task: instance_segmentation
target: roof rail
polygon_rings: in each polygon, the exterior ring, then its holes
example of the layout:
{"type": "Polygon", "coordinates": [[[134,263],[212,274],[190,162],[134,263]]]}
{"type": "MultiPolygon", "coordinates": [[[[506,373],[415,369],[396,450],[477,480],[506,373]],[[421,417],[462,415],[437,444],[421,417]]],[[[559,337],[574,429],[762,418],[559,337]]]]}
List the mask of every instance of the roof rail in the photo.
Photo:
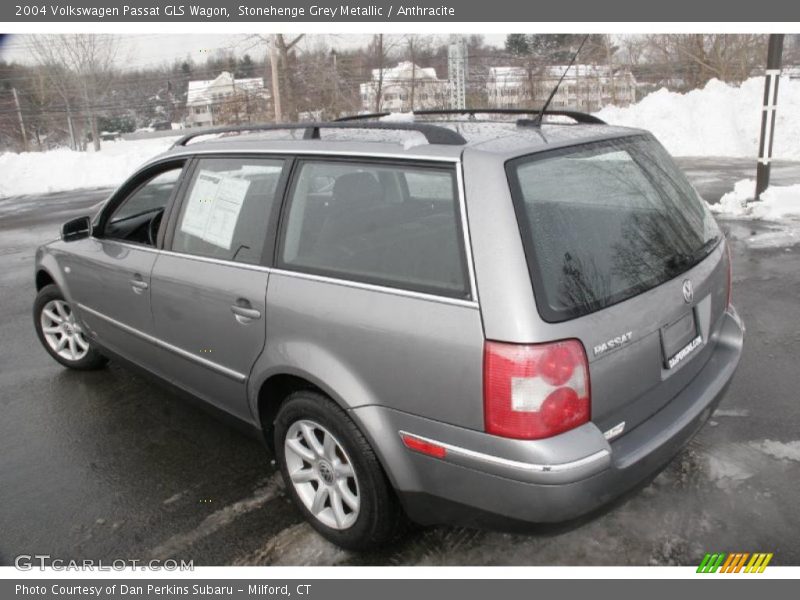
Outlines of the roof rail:
{"type": "MultiPolygon", "coordinates": [[[[414,116],[467,115],[473,118],[478,114],[509,115],[527,115],[533,118],[541,113],[540,109],[517,109],[475,108],[473,109],[418,110],[412,112],[414,116]]],[[[571,110],[548,110],[543,114],[555,116],[565,116],[571,118],[579,123],[590,124],[604,124],[606,122],[588,113],[571,110]]],[[[385,117],[392,113],[386,112],[381,112],[348,116],[339,118],[334,122],[349,122],[373,119],[385,117]]],[[[517,123],[521,126],[526,126],[533,123],[527,123],[528,119],[520,119],[517,123]]]]}
{"type": "Polygon", "coordinates": [[[213,128],[195,132],[186,135],[177,140],[172,147],[184,146],[191,140],[200,136],[242,132],[247,132],[293,130],[304,130],[303,140],[320,139],[320,129],[356,129],[413,131],[422,134],[429,144],[456,145],[463,145],[467,143],[463,136],[451,129],[427,123],[386,122],[370,123],[337,122],[321,122],[278,124],[265,124],[232,126],[213,128]]]}

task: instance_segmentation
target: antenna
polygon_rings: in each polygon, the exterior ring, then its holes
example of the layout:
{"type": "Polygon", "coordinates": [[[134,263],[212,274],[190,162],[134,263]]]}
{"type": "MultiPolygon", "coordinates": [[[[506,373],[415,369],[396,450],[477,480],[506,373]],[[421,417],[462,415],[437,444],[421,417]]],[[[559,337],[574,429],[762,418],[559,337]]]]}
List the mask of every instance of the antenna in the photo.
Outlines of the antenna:
{"type": "Polygon", "coordinates": [[[589,34],[586,34],[578,48],[572,57],[569,64],[562,74],[559,80],[551,92],[547,100],[538,115],[533,120],[532,125],[537,127],[541,126],[545,112],[549,106],[567,73],[574,63],[578,55],[589,37],[589,34]]]}

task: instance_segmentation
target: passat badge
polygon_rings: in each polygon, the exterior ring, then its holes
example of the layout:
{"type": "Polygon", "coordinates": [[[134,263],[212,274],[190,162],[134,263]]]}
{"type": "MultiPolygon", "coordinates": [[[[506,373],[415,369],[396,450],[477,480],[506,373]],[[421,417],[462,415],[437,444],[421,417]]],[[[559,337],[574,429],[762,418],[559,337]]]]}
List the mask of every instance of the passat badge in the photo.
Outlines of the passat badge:
{"type": "Polygon", "coordinates": [[[594,346],[593,351],[595,356],[597,356],[619,347],[631,341],[632,337],[632,331],[630,331],[610,339],[600,344],[594,346]]]}

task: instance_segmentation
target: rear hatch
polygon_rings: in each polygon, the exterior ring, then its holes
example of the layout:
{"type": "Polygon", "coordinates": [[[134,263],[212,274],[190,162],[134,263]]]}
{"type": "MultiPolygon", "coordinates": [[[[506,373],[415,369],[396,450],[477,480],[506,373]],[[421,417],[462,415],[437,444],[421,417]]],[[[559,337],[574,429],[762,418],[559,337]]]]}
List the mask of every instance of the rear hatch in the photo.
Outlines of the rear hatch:
{"type": "Polygon", "coordinates": [[[539,153],[508,162],[507,169],[539,312],[546,323],[548,339],[580,338],[589,358],[593,422],[611,438],[627,432],[664,406],[696,376],[711,355],[715,331],[727,306],[728,268],[722,235],[706,206],[666,152],[651,135],[639,134],[539,153]]]}

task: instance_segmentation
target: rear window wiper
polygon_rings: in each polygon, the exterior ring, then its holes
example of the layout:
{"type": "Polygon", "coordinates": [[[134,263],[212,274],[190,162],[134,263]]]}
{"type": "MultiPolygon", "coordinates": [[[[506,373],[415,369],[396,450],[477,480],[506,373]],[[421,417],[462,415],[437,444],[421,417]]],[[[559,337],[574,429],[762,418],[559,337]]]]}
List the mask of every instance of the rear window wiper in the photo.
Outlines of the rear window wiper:
{"type": "Polygon", "coordinates": [[[677,253],[670,257],[666,262],[666,266],[671,270],[677,270],[683,268],[687,268],[694,265],[707,256],[710,252],[720,241],[719,235],[712,237],[695,250],[690,253],[677,253]]]}

